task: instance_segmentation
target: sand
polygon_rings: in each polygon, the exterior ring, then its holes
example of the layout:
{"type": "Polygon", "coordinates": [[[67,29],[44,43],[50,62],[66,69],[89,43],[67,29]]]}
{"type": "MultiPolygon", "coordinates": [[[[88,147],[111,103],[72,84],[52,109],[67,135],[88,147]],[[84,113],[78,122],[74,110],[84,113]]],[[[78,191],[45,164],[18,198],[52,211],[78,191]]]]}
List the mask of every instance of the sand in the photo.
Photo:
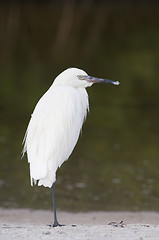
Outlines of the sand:
{"type": "Polygon", "coordinates": [[[52,220],[53,214],[51,211],[31,210],[25,209],[4,209],[0,208],[0,240],[35,240],[42,239],[69,240],[67,239],[76,240],[145,240],[159,240],[159,213],[153,212],[138,212],[134,213],[130,212],[100,212],[78,213],[58,212],[58,218],[60,223],[67,224],[63,227],[58,227],[54,228],[46,225],[52,224],[52,220]],[[113,226],[107,224],[113,221],[117,223],[121,221],[125,222],[123,228],[119,223],[118,227],[113,226]]]}

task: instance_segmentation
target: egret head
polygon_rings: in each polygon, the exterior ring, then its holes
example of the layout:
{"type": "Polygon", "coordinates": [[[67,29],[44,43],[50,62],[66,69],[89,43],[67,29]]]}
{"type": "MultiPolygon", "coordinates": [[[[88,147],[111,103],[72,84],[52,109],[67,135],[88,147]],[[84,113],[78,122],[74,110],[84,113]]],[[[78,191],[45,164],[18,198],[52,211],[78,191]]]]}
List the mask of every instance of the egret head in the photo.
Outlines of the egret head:
{"type": "Polygon", "coordinates": [[[69,85],[78,88],[84,87],[84,88],[92,86],[93,83],[110,83],[115,85],[119,85],[119,82],[117,81],[115,82],[110,80],[98,78],[90,76],[84,71],[80,69],[76,68],[69,68],[67,69],[57,76],[54,82],[54,84],[59,85],[69,85]]]}

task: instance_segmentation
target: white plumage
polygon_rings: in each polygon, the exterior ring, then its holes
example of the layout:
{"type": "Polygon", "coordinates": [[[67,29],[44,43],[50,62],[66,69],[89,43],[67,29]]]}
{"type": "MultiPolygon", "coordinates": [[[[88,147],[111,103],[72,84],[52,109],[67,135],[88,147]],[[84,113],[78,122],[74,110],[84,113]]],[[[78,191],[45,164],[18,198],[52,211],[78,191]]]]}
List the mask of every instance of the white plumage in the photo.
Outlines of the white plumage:
{"type": "MultiPolygon", "coordinates": [[[[36,183],[37,180],[39,180],[38,185],[42,185],[46,187],[52,187],[52,185],[56,179],[56,171],[58,167],[60,167],[63,162],[68,159],[74,148],[77,142],[83,122],[86,116],[89,106],[87,93],[84,87],[79,87],[77,83],[83,81],[76,79],[77,85],[73,86],[69,84],[69,83],[61,80],[65,74],[64,80],[67,79],[67,75],[71,72],[74,77],[81,74],[87,75],[85,72],[77,69],[68,69],[56,78],[54,82],[47,92],[44,94],[37,104],[33,113],[26,132],[25,139],[25,143],[23,153],[27,152],[28,160],[30,164],[30,170],[31,184],[36,183]]],[[[70,82],[71,84],[71,76],[70,78],[70,82]]]]}
{"type": "Polygon", "coordinates": [[[41,97],[34,110],[26,132],[24,140],[25,144],[24,145],[23,154],[27,152],[28,161],[30,165],[30,169],[31,185],[32,185],[38,181],[39,186],[43,185],[43,186],[51,188],[56,179],[56,172],[63,162],[67,160],[72,152],[77,142],[85,118],[89,109],[88,95],[85,88],[90,86],[95,82],[104,82],[108,81],[116,85],[119,83],[108,80],[95,78],[88,76],[87,73],[82,70],[75,68],[69,68],[63,72],[56,78],[51,86],[45,94],[41,97]]]}

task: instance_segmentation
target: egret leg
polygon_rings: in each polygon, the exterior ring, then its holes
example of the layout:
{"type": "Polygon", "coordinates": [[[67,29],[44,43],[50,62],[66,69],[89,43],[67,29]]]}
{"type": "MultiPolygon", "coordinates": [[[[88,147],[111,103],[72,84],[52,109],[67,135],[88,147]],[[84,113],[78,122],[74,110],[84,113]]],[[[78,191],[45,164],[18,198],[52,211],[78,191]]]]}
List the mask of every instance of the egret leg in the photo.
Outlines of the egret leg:
{"type": "Polygon", "coordinates": [[[53,227],[61,226],[65,226],[66,225],[60,224],[58,223],[57,218],[56,211],[55,198],[54,187],[54,183],[52,186],[52,194],[53,204],[54,218],[54,222],[53,227]]]}

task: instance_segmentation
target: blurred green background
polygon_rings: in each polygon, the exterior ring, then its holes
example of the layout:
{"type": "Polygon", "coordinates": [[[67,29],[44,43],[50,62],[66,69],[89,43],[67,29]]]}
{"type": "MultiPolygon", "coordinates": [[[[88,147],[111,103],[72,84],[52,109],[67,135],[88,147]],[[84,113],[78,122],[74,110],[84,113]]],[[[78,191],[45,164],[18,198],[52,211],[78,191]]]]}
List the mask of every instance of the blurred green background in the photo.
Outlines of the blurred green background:
{"type": "Polygon", "coordinates": [[[0,207],[19,207],[45,209],[52,209],[51,196],[51,190],[43,187],[30,187],[29,168],[26,157],[21,161],[22,142],[30,116],[37,102],[49,87],[57,75],[68,67],[79,67],[91,75],[120,81],[120,87],[106,85],[94,85],[88,89],[90,100],[90,113],[84,125],[82,134],[77,145],[70,158],[57,172],[57,179],[55,188],[57,209],[75,211],[107,210],[111,211],[128,210],[134,211],[141,210],[159,210],[159,96],[159,5],[157,1],[88,1],[29,1],[22,4],[17,1],[5,1],[0,3],[0,207]]]}

